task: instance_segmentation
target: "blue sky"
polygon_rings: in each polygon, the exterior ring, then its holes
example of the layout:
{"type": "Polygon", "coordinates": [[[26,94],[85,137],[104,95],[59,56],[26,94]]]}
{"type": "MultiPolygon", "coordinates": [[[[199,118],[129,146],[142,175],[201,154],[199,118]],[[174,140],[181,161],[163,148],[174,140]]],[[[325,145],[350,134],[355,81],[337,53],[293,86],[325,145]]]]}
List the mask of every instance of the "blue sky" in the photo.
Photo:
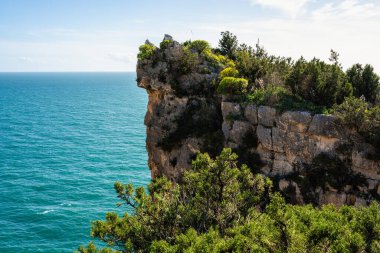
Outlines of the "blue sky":
{"type": "Polygon", "coordinates": [[[331,48],[339,52],[341,61],[346,69],[355,62],[370,63],[380,73],[380,0],[354,0],[332,1],[302,0],[200,0],[185,1],[177,0],[90,0],[0,0],[0,71],[131,71],[135,69],[138,46],[148,39],[157,44],[161,41],[165,33],[171,34],[178,42],[190,39],[206,39],[216,47],[221,31],[228,30],[236,34],[241,42],[253,45],[259,40],[270,53],[297,58],[302,55],[307,58],[316,57],[327,60],[331,48]]]}

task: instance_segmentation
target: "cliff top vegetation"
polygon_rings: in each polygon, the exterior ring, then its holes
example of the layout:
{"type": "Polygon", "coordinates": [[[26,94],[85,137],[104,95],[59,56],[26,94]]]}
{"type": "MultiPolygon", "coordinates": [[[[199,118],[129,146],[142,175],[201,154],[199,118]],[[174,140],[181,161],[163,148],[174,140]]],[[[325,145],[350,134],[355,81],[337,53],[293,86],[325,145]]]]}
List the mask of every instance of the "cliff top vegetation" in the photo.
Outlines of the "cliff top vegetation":
{"type": "MultiPolygon", "coordinates": [[[[185,74],[196,70],[195,65],[201,61],[197,60],[202,57],[209,63],[205,72],[220,72],[219,77],[216,81],[216,91],[225,95],[240,95],[230,98],[242,101],[253,101],[275,105],[282,99],[292,100],[296,103],[304,102],[304,109],[327,111],[337,104],[341,104],[347,97],[361,98],[371,105],[380,105],[380,79],[371,65],[355,64],[344,72],[339,60],[339,54],[331,49],[329,63],[319,59],[306,60],[302,57],[296,60],[290,58],[270,55],[261,44],[257,44],[253,47],[238,41],[237,37],[228,31],[221,33],[218,48],[212,48],[208,42],[203,40],[187,41],[181,44],[186,55],[181,59],[183,62],[181,72],[185,74]],[[236,88],[232,89],[218,88],[220,83],[236,88]],[[237,78],[245,79],[245,82],[234,80],[237,78]],[[217,67],[212,70],[210,66],[217,67]]],[[[174,41],[169,36],[161,43],[159,49],[150,43],[140,46],[139,61],[153,56],[155,50],[165,50],[174,41]]],[[[291,108],[292,104],[286,104],[282,106],[291,108]]],[[[302,105],[298,105],[296,109],[301,109],[302,105]]]]}
{"type": "MultiPolygon", "coordinates": [[[[252,102],[258,105],[268,105],[276,108],[280,111],[293,110],[302,111],[306,110],[315,113],[334,114],[350,127],[356,128],[366,139],[376,147],[380,147],[380,78],[371,65],[355,64],[345,71],[339,61],[339,53],[333,50],[330,51],[330,56],[327,62],[314,58],[308,61],[302,57],[296,60],[290,58],[270,55],[261,44],[257,44],[253,47],[239,42],[236,36],[229,31],[221,32],[221,37],[217,48],[212,48],[208,42],[203,40],[187,41],[179,45],[183,51],[178,68],[171,71],[183,76],[199,72],[206,75],[213,73],[215,77],[213,81],[214,93],[223,96],[223,101],[252,102]],[[351,124],[354,120],[357,124],[351,124]]],[[[177,43],[169,35],[161,43],[159,49],[149,42],[140,47],[139,59],[140,63],[146,59],[152,59],[156,55],[177,43]]],[[[172,88],[180,93],[186,93],[186,91],[180,90],[174,81],[172,88]]]]}

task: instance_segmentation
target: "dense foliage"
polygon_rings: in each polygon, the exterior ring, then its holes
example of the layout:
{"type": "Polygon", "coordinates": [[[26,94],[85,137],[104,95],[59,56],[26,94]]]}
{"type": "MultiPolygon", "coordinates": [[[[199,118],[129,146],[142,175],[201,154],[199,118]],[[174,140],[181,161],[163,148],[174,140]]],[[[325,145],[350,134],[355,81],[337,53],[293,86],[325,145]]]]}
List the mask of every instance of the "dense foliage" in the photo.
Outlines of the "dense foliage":
{"type": "Polygon", "coordinates": [[[217,91],[222,94],[230,94],[241,95],[229,98],[239,101],[250,101],[260,105],[269,105],[277,108],[281,111],[290,110],[306,110],[316,113],[334,113],[351,128],[354,121],[357,126],[356,128],[371,144],[380,149],[379,107],[380,101],[380,78],[374,71],[372,65],[355,64],[345,72],[339,62],[339,55],[335,50],[330,51],[329,63],[315,58],[309,61],[302,57],[295,62],[291,59],[269,55],[264,48],[257,43],[255,47],[239,44],[236,36],[229,32],[222,32],[222,37],[219,42],[219,48],[215,51],[220,52],[235,62],[232,66],[221,71],[219,75],[219,85],[217,91]],[[244,78],[249,82],[243,88],[235,83],[236,78],[244,78]]]}
{"type": "Polygon", "coordinates": [[[372,106],[363,98],[347,97],[343,103],[334,107],[335,114],[345,123],[350,127],[353,128],[364,136],[369,143],[371,143],[380,150],[380,106],[372,106]]]}
{"type": "Polygon", "coordinates": [[[115,189],[119,197],[130,212],[120,216],[115,213],[107,213],[105,221],[95,221],[92,226],[91,235],[107,243],[109,248],[98,251],[92,243],[87,247],[80,247],[78,252],[111,252],[110,248],[124,252],[380,252],[380,211],[378,203],[374,203],[368,208],[343,207],[339,208],[328,205],[321,208],[288,205],[279,194],[271,192],[272,181],[260,175],[254,175],[247,166],[237,166],[237,156],[229,149],[224,149],[216,159],[212,159],[206,154],[199,154],[193,162],[191,169],[185,172],[182,182],[174,185],[165,178],[156,178],[148,187],[148,194],[143,187],[134,188],[131,184],[115,183],[115,189]]]}
{"type": "Polygon", "coordinates": [[[315,58],[310,61],[307,61],[301,57],[294,65],[285,83],[291,88],[292,92],[306,100],[321,106],[331,106],[337,103],[341,103],[345,97],[352,95],[352,86],[348,81],[341,67],[337,64],[328,64],[315,58]]]}
{"type": "Polygon", "coordinates": [[[189,42],[188,47],[189,48],[194,50],[199,53],[201,53],[206,50],[211,50],[211,48],[208,42],[203,40],[197,40],[189,42]]]}
{"type": "Polygon", "coordinates": [[[349,82],[353,85],[354,90],[354,96],[359,97],[364,96],[366,100],[374,104],[379,95],[380,89],[380,79],[378,75],[374,71],[373,67],[369,65],[365,65],[364,67],[360,64],[356,64],[347,70],[347,74],[349,82]]]}
{"type": "Polygon", "coordinates": [[[245,93],[247,89],[248,85],[248,81],[246,79],[242,78],[228,77],[224,77],[220,82],[218,86],[217,91],[219,94],[236,95],[240,95],[245,93]]]}
{"type": "Polygon", "coordinates": [[[143,60],[151,57],[153,54],[156,48],[154,45],[150,44],[144,44],[139,47],[139,52],[137,56],[137,57],[139,60],[143,60]]]}
{"type": "Polygon", "coordinates": [[[235,57],[235,52],[237,49],[238,45],[238,41],[236,36],[230,32],[228,31],[224,31],[226,32],[221,32],[221,36],[222,36],[219,42],[219,50],[221,54],[227,56],[231,59],[234,59],[235,57]]]}
{"type": "Polygon", "coordinates": [[[219,73],[219,78],[222,79],[225,77],[236,77],[240,74],[239,73],[235,68],[231,67],[228,67],[224,69],[219,73]]]}
{"type": "Polygon", "coordinates": [[[268,85],[267,86],[255,89],[255,92],[248,94],[246,98],[247,101],[255,103],[257,105],[270,105],[275,108],[282,112],[290,110],[307,110],[311,112],[318,113],[328,113],[331,111],[324,106],[319,106],[309,101],[303,99],[295,95],[288,90],[284,86],[268,85]]]}
{"type": "Polygon", "coordinates": [[[238,72],[238,76],[232,77],[241,77],[247,79],[249,83],[247,91],[248,97],[252,97],[253,94],[266,86],[270,86],[283,87],[296,97],[300,99],[321,107],[331,108],[333,105],[342,103],[346,97],[354,96],[358,98],[364,96],[368,102],[373,103],[379,102],[380,84],[379,77],[374,71],[373,66],[356,64],[344,72],[339,62],[339,54],[331,49],[330,64],[315,58],[309,61],[301,58],[294,62],[291,58],[280,57],[271,55],[258,43],[253,47],[242,44],[239,45],[238,37],[227,31],[221,34],[222,36],[219,42],[219,47],[215,52],[219,52],[234,61],[235,68],[238,72]]]}

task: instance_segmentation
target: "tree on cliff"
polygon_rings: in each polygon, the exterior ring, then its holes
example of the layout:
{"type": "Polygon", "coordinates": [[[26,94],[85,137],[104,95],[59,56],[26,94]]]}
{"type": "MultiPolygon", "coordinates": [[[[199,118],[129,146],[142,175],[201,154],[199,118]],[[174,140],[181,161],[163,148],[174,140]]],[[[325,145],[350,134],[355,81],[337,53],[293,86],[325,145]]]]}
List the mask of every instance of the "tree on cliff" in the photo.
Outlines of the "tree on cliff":
{"type": "Polygon", "coordinates": [[[224,149],[216,159],[212,159],[206,154],[199,154],[193,162],[190,170],[185,172],[181,183],[175,185],[164,178],[156,178],[148,187],[148,194],[143,187],[134,188],[131,184],[115,183],[115,189],[123,204],[127,206],[127,212],[121,218],[115,213],[107,213],[105,221],[93,221],[91,235],[108,244],[108,248],[97,250],[94,244],[90,243],[87,247],[81,247],[77,250],[82,253],[109,252],[253,252],[380,252],[380,216],[379,205],[374,203],[368,208],[343,207],[339,209],[329,205],[319,209],[311,206],[289,206],[278,193],[271,193],[271,181],[263,176],[252,174],[246,165],[238,166],[237,157],[230,149],[224,149]]]}
{"type": "Polygon", "coordinates": [[[236,36],[235,35],[228,31],[223,31],[225,32],[221,32],[221,38],[219,41],[219,50],[222,55],[227,55],[230,59],[234,60],[235,58],[235,51],[237,50],[238,46],[238,41],[236,36]]]}
{"type": "Polygon", "coordinates": [[[356,64],[347,70],[347,75],[349,80],[352,84],[354,89],[354,96],[359,97],[364,96],[368,102],[375,103],[380,91],[380,78],[374,71],[373,67],[367,64],[364,67],[360,64],[356,64]]]}

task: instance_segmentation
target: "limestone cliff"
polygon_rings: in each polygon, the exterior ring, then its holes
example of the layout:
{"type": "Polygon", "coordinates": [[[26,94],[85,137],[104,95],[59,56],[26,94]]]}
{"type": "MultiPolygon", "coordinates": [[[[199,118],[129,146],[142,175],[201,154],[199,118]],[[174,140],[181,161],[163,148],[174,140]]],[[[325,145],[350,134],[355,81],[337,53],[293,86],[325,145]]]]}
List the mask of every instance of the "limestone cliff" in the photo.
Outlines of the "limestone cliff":
{"type": "Polygon", "coordinates": [[[157,175],[165,175],[174,180],[180,180],[184,170],[189,167],[197,151],[208,152],[215,156],[224,146],[232,147],[239,155],[240,161],[247,164],[254,170],[272,178],[276,188],[282,191],[291,203],[312,203],[317,205],[326,203],[343,204],[365,204],[374,199],[380,199],[380,162],[376,157],[376,150],[370,145],[364,142],[356,132],[348,129],[334,117],[298,111],[289,111],[281,112],[269,106],[256,106],[255,104],[230,102],[224,97],[218,96],[215,91],[215,81],[221,69],[206,57],[200,55],[189,64],[183,46],[167,36],[165,46],[155,50],[152,56],[138,61],[137,69],[138,85],[147,90],[149,101],[145,121],[147,128],[147,139],[146,144],[149,157],[149,165],[153,177],[157,175]]]}

